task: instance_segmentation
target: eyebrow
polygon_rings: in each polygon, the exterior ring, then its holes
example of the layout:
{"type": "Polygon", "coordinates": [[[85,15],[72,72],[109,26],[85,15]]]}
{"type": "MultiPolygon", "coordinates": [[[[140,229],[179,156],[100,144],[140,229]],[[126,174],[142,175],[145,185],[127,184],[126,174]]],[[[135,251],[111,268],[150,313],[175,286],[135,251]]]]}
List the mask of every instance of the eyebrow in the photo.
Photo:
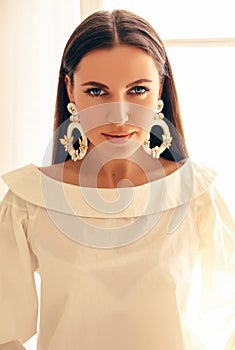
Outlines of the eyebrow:
{"type": "Polygon", "coordinates": [[[91,81],[81,84],[81,86],[85,86],[89,85],[92,86],[96,86],[100,88],[110,89],[108,87],[108,86],[102,83],[93,81],[91,81]]]}
{"type": "MultiPolygon", "coordinates": [[[[90,82],[86,82],[82,84],[81,85],[81,86],[85,86],[89,85],[90,86],[94,86],[104,89],[108,89],[110,88],[106,85],[102,83],[94,81],[88,81],[90,82]]],[[[149,79],[143,78],[144,79],[139,79],[126,85],[126,89],[127,88],[134,85],[141,84],[147,82],[153,82],[153,81],[149,79]]]]}
{"type": "Polygon", "coordinates": [[[141,84],[147,82],[153,82],[153,81],[149,79],[143,78],[144,79],[140,79],[130,83],[126,85],[126,89],[127,88],[131,86],[141,84]]]}

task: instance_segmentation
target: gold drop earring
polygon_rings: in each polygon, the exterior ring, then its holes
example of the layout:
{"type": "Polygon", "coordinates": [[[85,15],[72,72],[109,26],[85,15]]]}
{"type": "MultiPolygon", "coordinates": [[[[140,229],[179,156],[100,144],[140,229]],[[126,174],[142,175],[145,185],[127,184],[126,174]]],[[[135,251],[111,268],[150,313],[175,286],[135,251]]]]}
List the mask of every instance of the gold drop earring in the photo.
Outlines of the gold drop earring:
{"type": "Polygon", "coordinates": [[[76,162],[78,160],[80,160],[84,158],[87,152],[88,148],[88,144],[87,139],[82,129],[79,118],[77,109],[75,104],[71,102],[67,105],[67,110],[71,113],[70,120],[71,123],[68,126],[67,131],[67,135],[64,135],[64,138],[60,138],[60,142],[64,147],[66,152],[67,151],[70,155],[72,160],[76,162]],[[81,135],[81,140],[80,138],[78,139],[79,143],[79,150],[75,150],[73,146],[73,142],[74,138],[72,135],[72,133],[74,129],[78,129],[81,135]]]}
{"type": "MultiPolygon", "coordinates": [[[[164,119],[164,115],[162,112],[164,105],[163,101],[159,99],[157,107],[156,114],[153,119],[152,126],[159,126],[163,129],[162,140],[163,140],[161,145],[150,148],[150,141],[149,139],[145,140],[144,145],[143,143],[143,148],[147,154],[151,155],[153,158],[157,158],[158,159],[163,151],[167,148],[168,150],[171,145],[172,138],[170,134],[169,128],[165,121],[162,119],[164,119]]],[[[149,137],[150,139],[150,134],[149,137]]]]}

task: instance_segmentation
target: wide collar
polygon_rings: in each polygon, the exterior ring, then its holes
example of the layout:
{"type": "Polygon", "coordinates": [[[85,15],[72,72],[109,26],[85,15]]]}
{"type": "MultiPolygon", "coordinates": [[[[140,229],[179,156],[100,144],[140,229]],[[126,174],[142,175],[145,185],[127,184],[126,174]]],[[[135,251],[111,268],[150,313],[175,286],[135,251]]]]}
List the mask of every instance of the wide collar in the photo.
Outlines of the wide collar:
{"type": "Polygon", "coordinates": [[[139,186],[120,188],[100,188],[82,187],[61,182],[50,177],[44,174],[32,163],[9,172],[1,176],[8,186],[15,194],[31,204],[51,210],[73,215],[98,218],[112,218],[135,217],[162,212],[171,208],[175,208],[189,203],[197,197],[204,193],[214,180],[216,175],[214,171],[204,166],[200,166],[193,163],[188,158],[185,163],[176,171],[165,177],[139,186]]]}

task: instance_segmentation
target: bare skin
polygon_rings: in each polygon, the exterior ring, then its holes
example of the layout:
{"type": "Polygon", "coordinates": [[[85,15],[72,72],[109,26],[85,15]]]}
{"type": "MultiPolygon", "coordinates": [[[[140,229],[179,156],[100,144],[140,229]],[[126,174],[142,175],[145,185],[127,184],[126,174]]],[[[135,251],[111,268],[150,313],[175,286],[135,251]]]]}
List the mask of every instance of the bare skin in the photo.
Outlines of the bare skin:
{"type": "MultiPolygon", "coordinates": [[[[51,166],[39,168],[44,174],[54,179],[65,183],[79,186],[82,185],[88,187],[92,187],[93,182],[88,179],[86,183],[80,183],[79,178],[79,171],[82,163],[75,163],[71,160],[66,161],[68,162],[56,164],[51,166]]],[[[132,186],[137,186],[142,185],[151,181],[155,181],[176,171],[184,163],[175,163],[162,158],[158,160],[162,167],[154,170],[151,179],[146,174],[140,167],[135,166],[132,171],[130,168],[130,175],[128,179],[132,186]]],[[[96,185],[97,188],[106,188],[127,187],[131,185],[124,181],[121,180],[128,178],[123,176],[121,172],[117,172],[113,171],[108,178],[104,174],[102,171],[98,175],[96,185]]]]}
{"type": "MultiPolygon", "coordinates": [[[[92,119],[92,127],[85,133],[90,142],[88,152],[84,159],[76,162],[70,161],[38,169],[48,176],[60,181],[70,184],[91,187],[110,188],[141,185],[169,175],[178,169],[183,164],[169,161],[162,158],[154,159],[146,153],[141,146],[148,137],[149,129],[147,125],[141,127],[131,124],[131,118],[136,117],[132,114],[129,120],[125,121],[125,113],[116,114],[114,119],[109,119],[102,125],[96,125],[95,113],[92,119]],[[118,134],[132,131],[133,143],[140,146],[133,152],[127,149],[125,155],[125,147],[120,148],[120,158],[114,156],[111,160],[107,156],[110,147],[99,147],[105,140],[109,144],[106,134],[118,134]],[[99,171],[93,171],[92,166],[86,169],[86,158],[94,149],[98,150],[96,160],[99,166],[99,171]]],[[[123,45],[108,49],[95,50],[85,55],[79,63],[74,74],[74,85],[66,75],[65,82],[70,102],[75,103],[79,112],[89,108],[107,106],[106,103],[120,102],[140,106],[155,111],[160,98],[162,89],[156,64],[151,56],[136,47],[123,45]]]]}

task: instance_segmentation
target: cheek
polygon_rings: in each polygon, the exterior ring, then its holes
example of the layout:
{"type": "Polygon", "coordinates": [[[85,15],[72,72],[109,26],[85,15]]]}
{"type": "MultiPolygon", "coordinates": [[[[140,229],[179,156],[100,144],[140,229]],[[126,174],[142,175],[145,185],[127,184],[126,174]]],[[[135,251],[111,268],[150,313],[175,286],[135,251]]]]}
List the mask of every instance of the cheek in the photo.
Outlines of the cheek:
{"type": "Polygon", "coordinates": [[[137,136],[138,140],[137,140],[139,144],[143,144],[145,140],[148,140],[149,139],[150,129],[148,130],[144,129],[140,129],[138,132],[137,136]]]}
{"type": "Polygon", "coordinates": [[[94,144],[97,144],[101,142],[101,136],[102,138],[101,133],[103,131],[99,129],[101,128],[94,128],[96,129],[90,130],[90,131],[86,133],[86,137],[94,144]]]}
{"type": "Polygon", "coordinates": [[[150,92],[146,99],[146,104],[148,105],[147,107],[152,109],[156,109],[157,105],[157,102],[159,98],[159,93],[157,89],[155,90],[151,93],[150,92]]]}

